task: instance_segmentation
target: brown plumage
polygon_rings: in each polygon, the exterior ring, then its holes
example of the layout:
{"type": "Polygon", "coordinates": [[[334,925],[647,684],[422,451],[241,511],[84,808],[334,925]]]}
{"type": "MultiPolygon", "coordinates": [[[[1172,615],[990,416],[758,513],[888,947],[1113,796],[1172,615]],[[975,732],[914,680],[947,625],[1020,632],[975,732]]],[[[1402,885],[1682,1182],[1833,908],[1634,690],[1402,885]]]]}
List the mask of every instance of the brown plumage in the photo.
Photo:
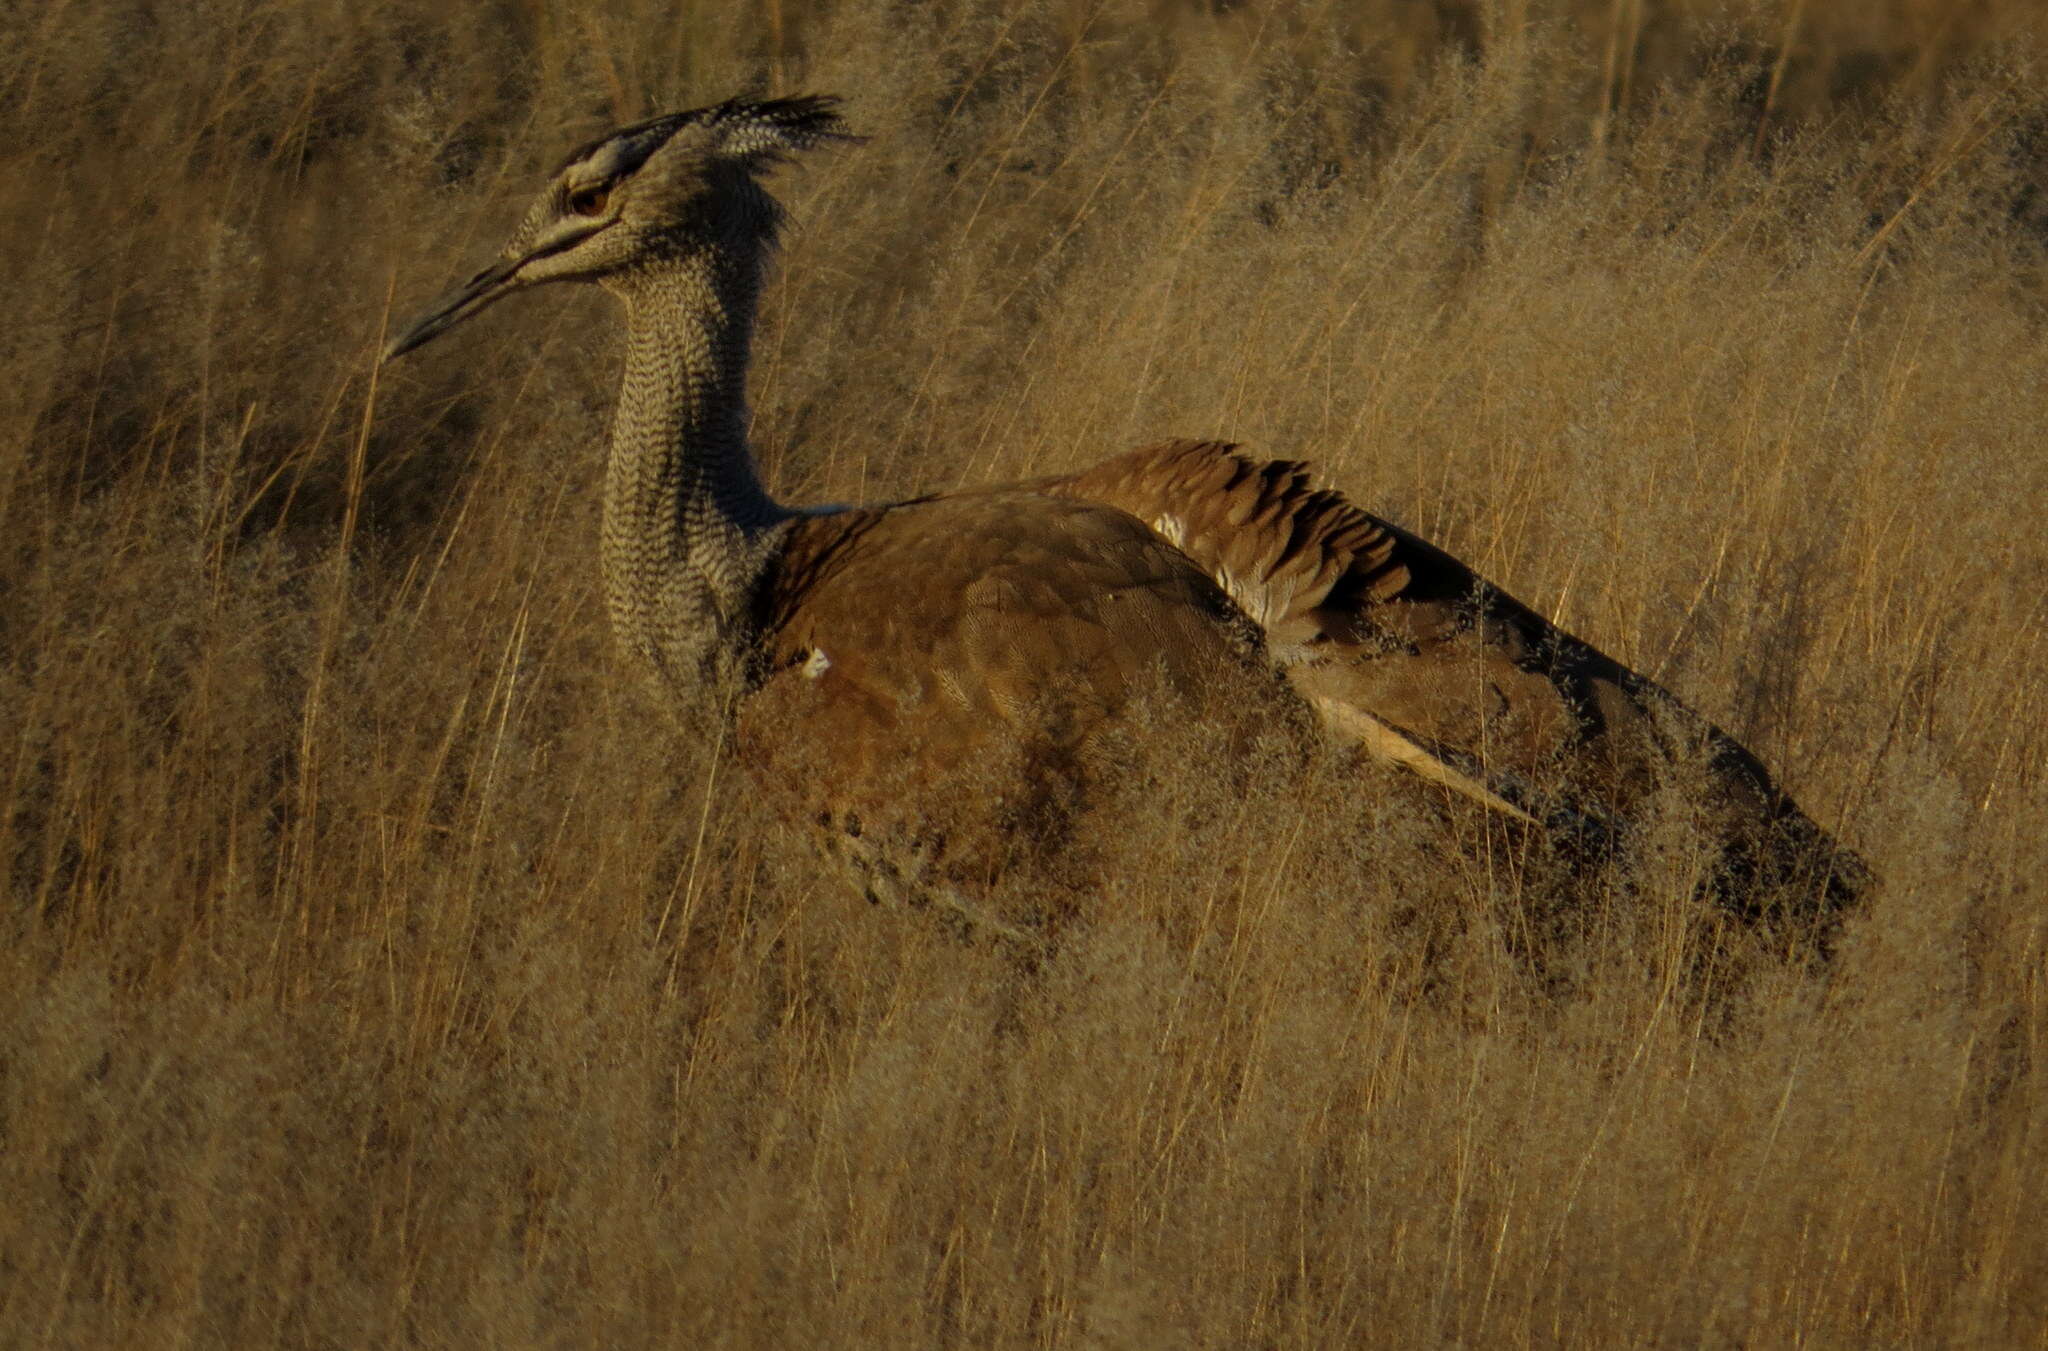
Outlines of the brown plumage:
{"type": "Polygon", "coordinates": [[[1216,585],[1179,552],[1127,513],[1019,486],[799,518],[759,595],[759,662],[738,712],[739,744],[783,809],[853,840],[869,886],[878,889],[913,855],[923,885],[973,886],[1000,871],[1020,851],[1037,857],[1061,846],[1068,819],[1095,799],[1102,776],[1119,770],[1113,739],[1130,733],[1139,703],[1214,723],[1227,719],[1247,733],[1301,731],[1309,722],[1265,661],[1258,633],[1216,585]]]}
{"type": "Polygon", "coordinates": [[[515,289],[551,280],[595,280],[622,298],[629,318],[626,368],[607,475],[603,559],[611,614],[624,645],[692,717],[733,712],[740,744],[764,791],[788,813],[818,822],[866,864],[874,885],[942,890],[994,869],[1013,848],[1056,844],[1142,708],[1291,736],[1311,726],[1532,828],[1601,850],[1622,841],[1650,791],[1688,765],[1723,854],[1723,888],[1798,880],[1821,910],[1848,901],[1862,882],[1861,866],[1803,815],[1745,749],[1651,682],[1559,630],[1437,548],[1315,486],[1298,463],[1255,461],[1220,443],[1175,441],[1122,455],[1076,475],[873,507],[808,512],[772,501],[758,481],[745,436],[744,384],[758,288],[780,218],[758,175],[789,152],[846,137],[829,100],[734,101],[628,128],[577,151],[536,203],[500,260],[396,339],[388,355],[408,350],[515,289]]]}

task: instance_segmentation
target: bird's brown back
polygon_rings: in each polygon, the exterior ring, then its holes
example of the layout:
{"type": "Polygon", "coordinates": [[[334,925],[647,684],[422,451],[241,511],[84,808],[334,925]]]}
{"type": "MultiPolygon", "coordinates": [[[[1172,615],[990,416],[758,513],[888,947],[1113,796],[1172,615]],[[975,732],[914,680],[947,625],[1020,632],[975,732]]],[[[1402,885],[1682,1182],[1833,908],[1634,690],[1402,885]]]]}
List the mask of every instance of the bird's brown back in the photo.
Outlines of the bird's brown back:
{"type": "Polygon", "coordinates": [[[1131,452],[1068,478],[799,518],[760,597],[758,684],[739,710],[739,742],[784,810],[962,877],[999,870],[1015,847],[1057,846],[1065,823],[1090,807],[1116,747],[1144,742],[1117,736],[1170,700],[1174,716],[1257,731],[1298,731],[1311,710],[1331,732],[1522,819],[1608,836],[1625,828],[1651,792],[1681,770],[1698,774],[1703,818],[1739,873],[1785,876],[1816,857],[1827,894],[1843,902],[1862,884],[1860,865],[1804,816],[1745,748],[1654,683],[1551,624],[1444,552],[1315,485],[1298,463],[1253,461],[1221,443],[1175,442],[1131,452]]]}

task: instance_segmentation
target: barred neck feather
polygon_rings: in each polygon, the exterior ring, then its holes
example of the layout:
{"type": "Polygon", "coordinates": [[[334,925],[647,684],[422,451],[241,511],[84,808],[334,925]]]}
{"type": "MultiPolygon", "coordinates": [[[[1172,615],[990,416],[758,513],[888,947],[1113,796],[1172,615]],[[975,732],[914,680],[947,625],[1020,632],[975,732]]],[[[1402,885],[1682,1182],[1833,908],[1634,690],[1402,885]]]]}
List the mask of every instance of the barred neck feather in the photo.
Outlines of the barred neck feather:
{"type": "Polygon", "coordinates": [[[751,640],[748,621],[753,596],[790,515],[761,486],[747,441],[746,376],[760,265],[714,254],[656,264],[615,284],[628,308],[627,352],[606,480],[602,556],[610,615],[622,642],[662,685],[694,701],[711,681],[736,675],[751,640]]]}

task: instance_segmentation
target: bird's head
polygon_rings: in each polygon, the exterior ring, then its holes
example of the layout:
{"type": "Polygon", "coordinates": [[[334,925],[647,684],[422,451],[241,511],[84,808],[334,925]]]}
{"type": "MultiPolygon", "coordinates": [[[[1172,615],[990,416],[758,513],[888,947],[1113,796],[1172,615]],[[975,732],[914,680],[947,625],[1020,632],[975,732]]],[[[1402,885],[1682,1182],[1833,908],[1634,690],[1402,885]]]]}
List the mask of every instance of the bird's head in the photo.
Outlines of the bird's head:
{"type": "Polygon", "coordinates": [[[773,243],[781,212],[758,181],[770,166],[792,153],[826,143],[859,139],[847,133],[831,96],[768,100],[733,99],[714,106],[668,115],[612,132],[573,151],[540,193],[498,259],[398,333],[384,350],[387,361],[427,342],[513,291],[551,281],[596,281],[629,287],[636,274],[695,255],[753,258],[773,243]]]}

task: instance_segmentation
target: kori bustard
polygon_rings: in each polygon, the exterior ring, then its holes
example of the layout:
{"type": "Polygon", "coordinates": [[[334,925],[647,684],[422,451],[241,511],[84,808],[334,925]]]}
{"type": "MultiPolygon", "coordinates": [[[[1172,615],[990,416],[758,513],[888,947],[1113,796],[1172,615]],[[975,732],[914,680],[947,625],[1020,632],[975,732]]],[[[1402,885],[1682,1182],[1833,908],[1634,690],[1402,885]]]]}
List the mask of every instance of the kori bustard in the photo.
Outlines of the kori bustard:
{"type": "Polygon", "coordinates": [[[1618,844],[1649,794],[1684,763],[1721,856],[1723,891],[1769,885],[1821,915],[1854,898],[1863,870],[1780,791],[1755,756],[1655,684],[1560,630],[1441,550],[1314,484],[1301,464],[1253,460],[1226,443],[1175,440],[1117,456],[1077,475],[877,505],[813,510],[776,501],[761,484],[749,445],[745,388],[757,300],[783,215],[760,181],[779,160],[849,136],[830,97],[734,100],[629,126],[576,149],[547,183],[498,259],[396,336],[385,359],[410,351],[514,292],[555,281],[595,282],[624,302],[628,341],[605,482],[601,558],[610,615],[621,643],[673,701],[709,717],[732,713],[738,740],[765,790],[882,869],[962,879],[1021,836],[1057,840],[1063,818],[1087,808],[1095,749],[1163,688],[1186,716],[1310,726],[1535,830],[1618,844]]]}

